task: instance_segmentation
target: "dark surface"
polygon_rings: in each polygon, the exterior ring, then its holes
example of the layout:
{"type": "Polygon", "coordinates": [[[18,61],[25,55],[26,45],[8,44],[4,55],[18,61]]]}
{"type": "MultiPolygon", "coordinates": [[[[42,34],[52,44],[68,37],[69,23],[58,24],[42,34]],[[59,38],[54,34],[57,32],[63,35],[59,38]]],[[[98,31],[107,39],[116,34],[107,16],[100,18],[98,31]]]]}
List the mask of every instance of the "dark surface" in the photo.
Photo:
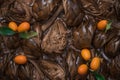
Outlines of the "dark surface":
{"type": "Polygon", "coordinates": [[[9,21],[14,21],[19,24],[24,21],[28,21],[31,25],[31,29],[37,32],[39,35],[30,39],[20,39],[17,35],[11,36],[0,36],[0,80],[95,80],[95,78],[91,72],[89,72],[84,76],[78,75],[77,70],[78,66],[83,63],[86,63],[80,55],[81,49],[86,48],[90,49],[92,57],[96,56],[100,56],[102,60],[100,68],[97,71],[104,76],[106,80],[119,80],[120,72],[120,0],[0,0],[0,25],[8,25],[9,21]],[[110,20],[112,21],[112,25],[111,29],[106,32],[97,30],[96,27],[97,22],[103,19],[110,20]],[[13,61],[14,57],[19,54],[23,54],[27,56],[28,62],[24,65],[18,65],[13,61]]]}

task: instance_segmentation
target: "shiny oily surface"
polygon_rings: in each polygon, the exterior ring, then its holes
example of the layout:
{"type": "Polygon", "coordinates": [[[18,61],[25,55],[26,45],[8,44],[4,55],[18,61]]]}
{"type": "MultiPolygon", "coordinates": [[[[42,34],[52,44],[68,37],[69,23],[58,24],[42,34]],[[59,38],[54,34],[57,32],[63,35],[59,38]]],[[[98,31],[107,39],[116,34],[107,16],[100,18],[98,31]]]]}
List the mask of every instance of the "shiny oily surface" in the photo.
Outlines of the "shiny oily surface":
{"type": "Polygon", "coordinates": [[[23,30],[17,31],[13,36],[4,36],[0,35],[0,80],[6,80],[9,76],[9,80],[95,80],[95,76],[88,70],[93,69],[97,72],[105,77],[105,80],[119,80],[120,68],[120,41],[120,0],[0,0],[0,31],[2,27],[8,27],[8,23],[12,21],[19,25],[23,22],[27,22],[30,24],[30,28],[24,29],[25,27],[19,28],[23,30]],[[102,20],[107,20],[112,22],[110,29],[105,32],[104,30],[98,30],[97,23],[102,20]],[[13,61],[16,55],[21,55],[21,51],[23,55],[27,57],[27,63],[25,59],[25,64],[17,64],[13,61]],[[22,31],[30,33],[32,31],[36,32],[39,35],[26,39],[20,38],[19,35],[22,31]],[[78,67],[82,64],[87,64],[88,68],[87,74],[83,75],[78,74],[78,67]],[[82,49],[89,49],[91,55],[90,58],[82,58],[81,53],[82,49]],[[91,61],[96,56],[100,58],[102,61],[97,60],[93,61],[98,65],[90,67],[90,63],[93,64],[91,61]],[[100,67],[98,66],[100,61],[100,67]]]}

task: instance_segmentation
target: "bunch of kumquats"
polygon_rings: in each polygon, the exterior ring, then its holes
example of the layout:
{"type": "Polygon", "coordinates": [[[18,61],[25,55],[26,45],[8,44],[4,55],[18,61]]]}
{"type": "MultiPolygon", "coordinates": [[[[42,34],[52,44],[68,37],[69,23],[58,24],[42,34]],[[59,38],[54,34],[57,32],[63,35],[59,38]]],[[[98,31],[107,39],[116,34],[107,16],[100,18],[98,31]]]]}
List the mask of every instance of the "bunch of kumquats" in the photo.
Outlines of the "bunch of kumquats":
{"type": "Polygon", "coordinates": [[[14,22],[9,22],[9,23],[8,27],[14,31],[23,32],[28,31],[30,28],[30,24],[27,22],[22,22],[19,26],[14,22]]]}
{"type": "Polygon", "coordinates": [[[78,68],[78,72],[80,75],[84,75],[87,74],[88,70],[95,71],[99,69],[101,60],[100,59],[99,57],[95,57],[91,59],[91,53],[89,49],[82,49],[80,55],[81,53],[81,57],[86,61],[88,62],[85,64],[81,64],[78,68]]]}
{"type": "MultiPolygon", "coordinates": [[[[90,72],[94,74],[95,75],[99,74],[97,72],[97,70],[99,70],[102,59],[98,56],[96,56],[92,58],[91,51],[89,49],[85,48],[83,50],[82,48],[80,55],[82,58],[83,59],[87,62],[84,64],[79,65],[78,68],[78,73],[82,76],[87,75],[88,72],[90,72]]],[[[109,30],[111,27],[111,23],[113,22],[106,20],[100,20],[97,24],[97,30],[102,31],[108,32],[106,31],[109,30]]],[[[102,76],[97,76],[96,79],[99,80],[105,80],[103,76],[101,75],[102,76]]]]}
{"type": "MultiPolygon", "coordinates": [[[[4,30],[8,31],[5,33],[8,33],[8,35],[15,35],[13,34],[17,33],[20,34],[21,39],[22,38],[26,38],[27,39],[33,37],[37,35],[37,33],[32,31],[33,32],[28,32],[30,29],[30,23],[26,22],[22,22],[21,24],[17,25],[17,23],[12,21],[13,22],[9,22],[8,27],[1,27],[2,31],[1,29],[1,34],[2,34],[6,35],[7,36],[7,34],[5,34],[4,33],[5,31],[4,30]],[[3,33],[2,32],[3,30],[3,33]],[[10,34],[10,33],[11,33],[12,34],[10,34]],[[31,35],[31,33],[32,33],[32,34],[31,35]]],[[[13,61],[17,64],[26,64],[27,62],[28,61],[26,56],[24,55],[19,55],[15,56],[15,57],[13,61]]]]}
{"type": "Polygon", "coordinates": [[[30,23],[28,22],[23,22],[20,24],[19,25],[15,22],[11,21],[12,22],[8,22],[10,23],[6,26],[4,26],[0,27],[0,34],[6,36],[11,36],[15,34],[18,34],[20,38],[28,39],[32,37],[34,37],[38,35],[37,32],[33,31],[30,31],[31,27],[30,23]]]}

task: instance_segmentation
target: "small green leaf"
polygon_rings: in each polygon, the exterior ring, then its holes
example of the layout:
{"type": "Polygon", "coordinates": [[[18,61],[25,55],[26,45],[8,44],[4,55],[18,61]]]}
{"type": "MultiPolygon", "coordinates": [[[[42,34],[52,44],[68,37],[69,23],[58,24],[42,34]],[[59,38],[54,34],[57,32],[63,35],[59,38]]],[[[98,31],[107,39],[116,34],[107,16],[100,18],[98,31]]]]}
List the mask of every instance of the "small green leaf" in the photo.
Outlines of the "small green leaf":
{"type": "Polygon", "coordinates": [[[25,32],[19,33],[19,35],[21,38],[28,39],[38,35],[37,32],[32,31],[30,32],[25,32]]]}
{"type": "Polygon", "coordinates": [[[112,21],[109,21],[106,27],[105,32],[107,32],[111,27],[112,21]]]}
{"type": "Polygon", "coordinates": [[[14,35],[16,33],[8,27],[0,27],[0,35],[6,36],[9,35],[7,36],[11,35],[14,35]]]}
{"type": "Polygon", "coordinates": [[[98,72],[93,72],[94,76],[95,76],[96,80],[105,80],[104,76],[100,74],[96,73],[98,72]]]}

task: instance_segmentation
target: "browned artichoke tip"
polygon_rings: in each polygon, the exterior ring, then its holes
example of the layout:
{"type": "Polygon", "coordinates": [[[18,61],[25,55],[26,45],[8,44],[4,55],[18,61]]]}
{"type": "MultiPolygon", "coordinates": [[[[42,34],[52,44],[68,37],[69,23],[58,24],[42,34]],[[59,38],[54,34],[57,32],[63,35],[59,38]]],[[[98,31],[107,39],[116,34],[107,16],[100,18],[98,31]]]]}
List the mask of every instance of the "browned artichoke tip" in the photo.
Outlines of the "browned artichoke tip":
{"type": "Polygon", "coordinates": [[[106,32],[104,31],[96,31],[96,32],[93,39],[93,46],[96,48],[103,48],[106,43],[108,43],[108,41],[109,41],[117,35],[118,35],[118,30],[117,30],[112,27],[111,28],[111,29],[106,32]]]}
{"type": "Polygon", "coordinates": [[[55,22],[50,26],[49,30],[43,38],[42,42],[41,47],[42,48],[44,52],[53,53],[62,53],[66,46],[67,42],[67,32],[66,25],[62,19],[61,18],[57,18],[55,22]]]}
{"type": "Polygon", "coordinates": [[[66,76],[65,73],[66,73],[64,69],[59,65],[58,64],[51,61],[45,60],[41,60],[40,63],[40,67],[41,69],[48,78],[52,80],[58,80],[56,79],[62,80],[66,80],[65,77],[66,76]]]}
{"type": "Polygon", "coordinates": [[[11,49],[15,49],[19,47],[20,42],[18,37],[16,36],[6,36],[8,37],[3,37],[3,40],[5,44],[7,47],[7,48],[11,49]]]}
{"type": "Polygon", "coordinates": [[[49,0],[45,1],[39,0],[35,0],[35,2],[32,7],[34,14],[33,13],[34,18],[38,21],[44,21],[42,20],[47,21],[52,15],[53,17],[53,15],[58,8],[58,7],[61,2],[60,0],[49,0]]]}
{"type": "Polygon", "coordinates": [[[72,26],[77,26],[81,23],[82,19],[84,16],[84,14],[81,7],[79,0],[61,0],[63,1],[63,5],[65,14],[65,20],[67,24],[67,25],[72,26]]]}
{"type": "Polygon", "coordinates": [[[119,4],[120,6],[120,1],[119,0],[115,0],[115,5],[114,3],[116,15],[116,17],[119,21],[120,19],[120,8],[119,4]]]}
{"type": "Polygon", "coordinates": [[[97,32],[94,37],[93,42],[93,44],[95,48],[100,48],[104,46],[104,45],[107,41],[107,35],[103,32],[97,32]]]}
{"type": "Polygon", "coordinates": [[[77,55],[77,53],[70,49],[68,49],[66,58],[66,62],[68,67],[68,73],[70,77],[68,78],[72,80],[74,79],[74,75],[75,77],[77,73],[77,63],[76,65],[77,57],[76,53],[77,55]]]}
{"type": "Polygon", "coordinates": [[[120,41],[120,37],[118,36],[117,36],[113,38],[105,45],[105,53],[108,57],[113,58],[119,55],[119,49],[120,41]]]}
{"type": "MultiPolygon", "coordinates": [[[[29,22],[32,22],[34,20],[32,19],[31,7],[23,1],[22,0],[17,0],[15,1],[13,0],[14,1],[6,5],[8,5],[8,7],[5,7],[5,8],[8,9],[4,11],[4,10],[2,10],[4,12],[4,15],[3,15],[7,21],[14,21],[20,23],[24,21],[29,21],[29,22]],[[12,5],[11,7],[10,5],[12,5]],[[6,11],[6,12],[5,12],[6,11]]],[[[7,2],[6,3],[7,3],[7,2]]]]}
{"type": "Polygon", "coordinates": [[[114,21],[111,26],[116,30],[120,30],[120,24],[119,20],[115,21],[114,21]]]}
{"type": "Polygon", "coordinates": [[[102,0],[98,1],[92,1],[84,0],[80,0],[81,2],[81,4],[83,8],[85,13],[95,16],[99,18],[104,18],[102,19],[107,18],[111,18],[112,16],[112,19],[114,15],[112,14],[116,14],[113,12],[115,12],[114,8],[114,4],[115,2],[111,0],[109,1],[102,0]]]}
{"type": "Polygon", "coordinates": [[[119,79],[120,74],[119,76],[120,73],[120,60],[119,62],[120,58],[120,55],[117,56],[113,59],[111,64],[109,65],[111,65],[110,68],[110,77],[117,80],[118,79],[119,79]]]}
{"type": "Polygon", "coordinates": [[[86,48],[90,48],[91,46],[92,41],[95,30],[95,23],[93,17],[89,16],[90,15],[85,15],[81,23],[77,28],[73,29],[73,45],[78,49],[86,48]]]}
{"type": "MultiPolygon", "coordinates": [[[[5,76],[9,77],[10,80],[15,80],[13,79],[19,80],[17,79],[24,80],[29,80],[27,79],[32,80],[43,80],[44,79],[44,75],[43,74],[39,68],[37,63],[35,59],[29,56],[26,56],[29,58],[27,63],[23,65],[17,64],[15,64],[15,62],[13,60],[15,56],[15,54],[14,53],[10,53],[7,55],[3,56],[3,58],[1,59],[3,59],[2,63],[4,64],[1,68],[0,66],[0,71],[2,68],[2,72],[1,70],[0,74],[6,75],[5,76]]],[[[24,53],[19,53],[22,54],[24,53]]],[[[0,78],[1,80],[1,76],[0,78]]]]}
{"type": "Polygon", "coordinates": [[[38,57],[40,57],[41,54],[40,49],[40,48],[37,44],[38,41],[34,38],[27,40],[23,40],[22,42],[22,46],[21,46],[23,50],[26,55],[30,55],[38,57]]]}

